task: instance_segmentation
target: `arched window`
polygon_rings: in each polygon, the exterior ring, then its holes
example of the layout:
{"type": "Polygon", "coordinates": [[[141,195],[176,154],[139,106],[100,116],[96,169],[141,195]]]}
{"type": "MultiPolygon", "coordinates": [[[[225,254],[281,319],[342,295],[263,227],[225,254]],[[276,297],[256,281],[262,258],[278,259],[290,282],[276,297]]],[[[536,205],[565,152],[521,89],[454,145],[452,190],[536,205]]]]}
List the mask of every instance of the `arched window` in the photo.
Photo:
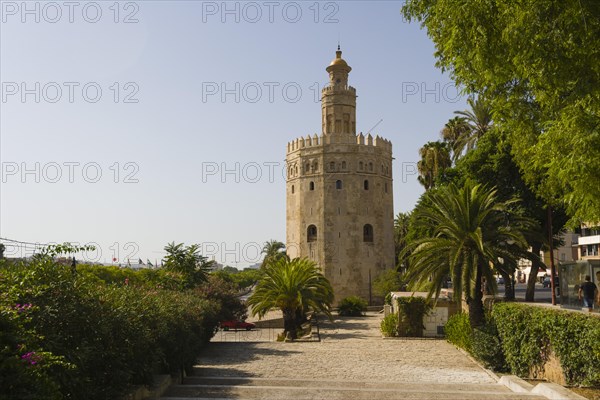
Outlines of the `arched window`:
{"type": "Polygon", "coordinates": [[[373,172],[373,164],[371,161],[369,164],[369,171],[372,172],[373,172]]]}
{"type": "Polygon", "coordinates": [[[296,164],[295,169],[295,175],[299,174],[298,173],[298,167],[296,164]]]}
{"type": "Polygon", "coordinates": [[[363,162],[361,162],[363,161],[359,162],[359,170],[363,170],[363,162]]]}
{"type": "Polygon", "coordinates": [[[335,162],[330,162],[329,165],[330,172],[331,171],[335,170],[335,162]]]}
{"type": "Polygon", "coordinates": [[[366,242],[372,243],[373,241],[373,228],[370,224],[366,224],[363,228],[363,241],[366,242]]]}
{"type": "Polygon", "coordinates": [[[342,182],[341,180],[337,180],[336,183],[336,189],[342,189],[342,182]]]}
{"type": "Polygon", "coordinates": [[[342,169],[345,170],[346,168],[346,163],[344,160],[342,163],[342,169]]]}
{"type": "Polygon", "coordinates": [[[314,190],[315,186],[314,182],[311,181],[309,184],[309,190],[312,191],[314,190]]]}
{"type": "Polygon", "coordinates": [[[316,160],[313,165],[313,168],[314,172],[318,172],[318,163],[316,160]]]}
{"type": "Polygon", "coordinates": [[[291,193],[294,194],[295,192],[295,188],[293,184],[291,187],[291,193]]]}
{"type": "Polygon", "coordinates": [[[309,173],[310,171],[310,164],[308,163],[306,163],[305,168],[305,173],[309,173]]]}
{"type": "Polygon", "coordinates": [[[307,229],[307,241],[309,242],[313,242],[317,240],[317,229],[315,225],[309,225],[307,229]]]}
{"type": "Polygon", "coordinates": [[[364,180],[364,190],[369,190],[369,182],[368,180],[364,180]]]}

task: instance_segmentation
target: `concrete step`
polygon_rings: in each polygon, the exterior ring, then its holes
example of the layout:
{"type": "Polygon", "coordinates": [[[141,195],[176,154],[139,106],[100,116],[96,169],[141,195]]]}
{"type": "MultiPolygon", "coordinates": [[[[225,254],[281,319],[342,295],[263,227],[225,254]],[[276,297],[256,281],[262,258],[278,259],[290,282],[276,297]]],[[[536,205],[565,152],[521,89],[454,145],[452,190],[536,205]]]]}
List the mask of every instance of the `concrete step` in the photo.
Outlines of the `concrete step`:
{"type": "Polygon", "coordinates": [[[527,393],[515,393],[503,385],[495,384],[458,384],[382,382],[369,382],[326,380],[315,380],[276,378],[222,377],[188,377],[182,385],[172,386],[161,399],[166,400],[190,400],[219,399],[286,400],[290,399],[301,400],[366,400],[383,399],[390,400],[437,399],[460,400],[479,400],[483,399],[498,400],[539,400],[547,398],[527,393]]]}

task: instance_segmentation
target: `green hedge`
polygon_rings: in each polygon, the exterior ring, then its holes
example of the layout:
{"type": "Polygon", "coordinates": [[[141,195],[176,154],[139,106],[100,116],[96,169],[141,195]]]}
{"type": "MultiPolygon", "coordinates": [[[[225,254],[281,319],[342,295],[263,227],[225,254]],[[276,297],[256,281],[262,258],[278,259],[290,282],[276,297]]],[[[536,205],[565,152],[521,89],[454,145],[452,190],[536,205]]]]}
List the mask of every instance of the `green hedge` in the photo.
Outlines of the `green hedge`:
{"type": "Polygon", "coordinates": [[[449,318],[444,328],[446,339],[451,343],[461,348],[470,353],[472,353],[472,332],[469,321],[469,317],[467,313],[462,313],[462,312],[453,315],[449,318]]]}
{"type": "Polygon", "coordinates": [[[423,321],[424,316],[433,308],[431,302],[424,298],[418,297],[401,297],[397,299],[398,309],[398,335],[402,337],[422,337],[424,328],[423,321]]]}
{"type": "Polygon", "coordinates": [[[512,303],[499,303],[494,306],[492,315],[496,323],[506,361],[512,372],[522,376],[527,376],[531,367],[541,367],[547,359],[552,350],[557,356],[564,371],[567,384],[572,385],[600,385],[600,318],[583,314],[512,303]]]}
{"type": "Polygon", "coordinates": [[[69,266],[60,265],[49,259],[39,259],[26,265],[0,265],[0,398],[21,399],[117,399],[127,393],[133,385],[150,384],[154,373],[178,373],[183,368],[190,369],[203,347],[215,333],[219,321],[239,314],[244,307],[233,303],[231,293],[222,293],[226,288],[220,287],[183,291],[167,290],[148,283],[134,271],[126,271],[130,284],[118,283],[122,277],[120,272],[103,269],[94,275],[81,271],[73,276],[69,266]],[[110,282],[115,278],[114,283],[108,284],[101,278],[102,274],[110,282]],[[229,299],[227,304],[221,299],[229,299]]]}
{"type": "Polygon", "coordinates": [[[487,367],[497,371],[506,371],[507,368],[500,338],[494,322],[490,315],[486,315],[486,325],[473,330],[470,325],[468,314],[461,312],[450,317],[445,327],[445,333],[448,341],[465,350],[487,367]]]}

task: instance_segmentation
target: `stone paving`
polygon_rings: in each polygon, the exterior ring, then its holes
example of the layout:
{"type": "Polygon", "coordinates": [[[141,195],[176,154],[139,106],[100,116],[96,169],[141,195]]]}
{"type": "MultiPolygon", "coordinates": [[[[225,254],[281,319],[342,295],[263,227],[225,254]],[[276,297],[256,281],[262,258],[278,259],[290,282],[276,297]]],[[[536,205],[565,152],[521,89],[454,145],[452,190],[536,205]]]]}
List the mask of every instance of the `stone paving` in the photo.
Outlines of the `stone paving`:
{"type": "MultiPolygon", "coordinates": [[[[453,346],[444,340],[428,339],[382,339],[379,329],[382,314],[370,314],[361,318],[338,318],[332,323],[321,324],[321,342],[284,343],[278,342],[264,342],[212,343],[198,361],[198,374],[204,376],[239,376],[273,378],[294,378],[338,380],[370,380],[397,382],[476,383],[487,384],[496,382],[490,375],[453,346]]],[[[254,340],[256,333],[240,333],[242,339],[254,340]]],[[[263,334],[263,338],[274,335],[263,334]]]]}
{"type": "MultiPolygon", "coordinates": [[[[281,328],[261,329],[249,332],[244,331],[219,333],[198,361],[194,375],[185,378],[181,385],[172,385],[160,400],[290,400],[380,400],[541,400],[545,398],[529,393],[515,393],[505,386],[497,383],[493,377],[453,346],[441,339],[382,339],[379,328],[382,315],[373,313],[361,318],[338,318],[333,322],[321,323],[321,341],[284,343],[273,341],[281,328]]],[[[272,318],[280,317],[273,313],[272,318]]]]}

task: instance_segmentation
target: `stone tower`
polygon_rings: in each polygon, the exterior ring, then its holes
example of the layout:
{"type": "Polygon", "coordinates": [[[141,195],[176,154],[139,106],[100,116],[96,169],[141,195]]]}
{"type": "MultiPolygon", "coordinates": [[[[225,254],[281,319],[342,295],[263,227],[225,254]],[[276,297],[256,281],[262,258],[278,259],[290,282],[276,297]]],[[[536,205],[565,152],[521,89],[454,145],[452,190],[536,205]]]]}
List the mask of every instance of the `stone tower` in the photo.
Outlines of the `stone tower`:
{"type": "Polygon", "coordinates": [[[287,251],[290,257],[306,257],[316,262],[330,281],[335,291],[336,302],[348,296],[355,295],[363,297],[371,303],[380,303],[383,299],[376,299],[371,290],[371,282],[383,271],[394,267],[392,160],[392,142],[376,136],[356,134],[356,89],[348,84],[348,78],[351,68],[342,57],[339,45],[335,58],[326,69],[329,75],[329,83],[322,91],[322,134],[299,138],[287,144],[286,220],[286,237],[287,251]]]}

